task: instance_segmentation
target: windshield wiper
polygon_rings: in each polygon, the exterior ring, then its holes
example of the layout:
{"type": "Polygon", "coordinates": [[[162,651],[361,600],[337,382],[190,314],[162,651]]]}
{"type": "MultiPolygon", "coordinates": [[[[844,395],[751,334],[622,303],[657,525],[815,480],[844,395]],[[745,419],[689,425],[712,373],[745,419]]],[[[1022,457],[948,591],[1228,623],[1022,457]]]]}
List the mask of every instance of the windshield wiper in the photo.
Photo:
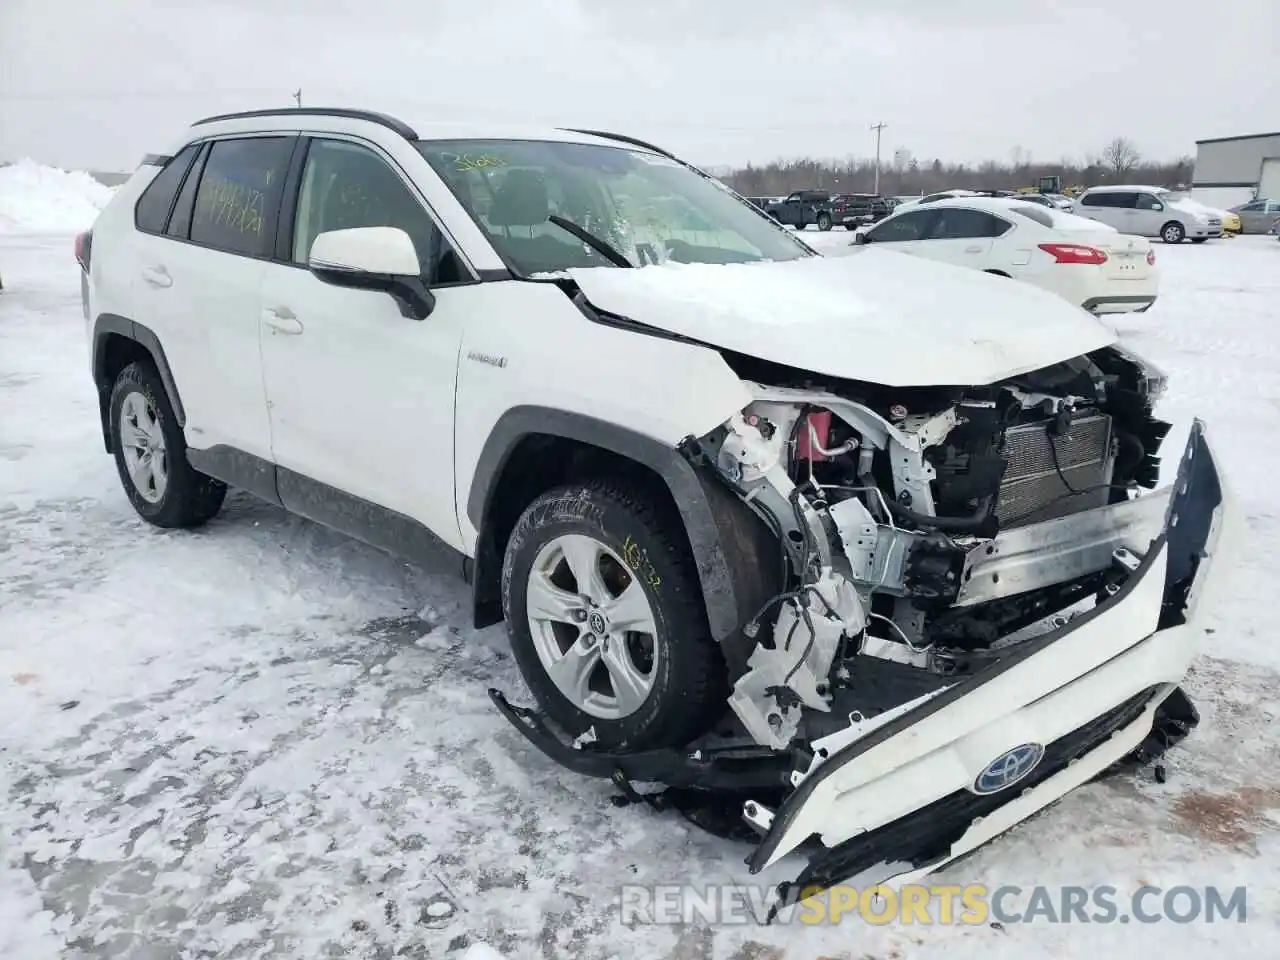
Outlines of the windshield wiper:
{"type": "Polygon", "coordinates": [[[607,242],[591,233],[575,223],[557,215],[552,214],[548,218],[549,222],[567,231],[591,247],[602,256],[618,267],[633,268],[634,266],[625,256],[607,242]]]}

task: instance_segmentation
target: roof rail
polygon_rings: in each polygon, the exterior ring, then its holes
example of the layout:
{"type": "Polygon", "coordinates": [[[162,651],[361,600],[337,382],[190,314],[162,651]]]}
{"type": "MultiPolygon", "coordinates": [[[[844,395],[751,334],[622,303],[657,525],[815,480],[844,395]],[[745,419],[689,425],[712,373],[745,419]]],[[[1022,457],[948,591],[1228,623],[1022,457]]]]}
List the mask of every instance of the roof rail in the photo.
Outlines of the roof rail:
{"type": "Polygon", "coordinates": [[[402,121],[388,115],[377,112],[348,108],[300,107],[282,107],[245,111],[211,116],[196,121],[192,126],[227,120],[304,114],[315,116],[337,117],[362,120],[378,124],[392,130],[408,140],[418,140],[418,135],[415,130],[402,121]]]}
{"type": "Polygon", "coordinates": [[[572,128],[561,128],[570,132],[599,137],[605,139],[609,139],[650,150],[669,159],[677,160],[678,158],[673,154],[648,142],[624,135],[596,130],[572,128]]]}

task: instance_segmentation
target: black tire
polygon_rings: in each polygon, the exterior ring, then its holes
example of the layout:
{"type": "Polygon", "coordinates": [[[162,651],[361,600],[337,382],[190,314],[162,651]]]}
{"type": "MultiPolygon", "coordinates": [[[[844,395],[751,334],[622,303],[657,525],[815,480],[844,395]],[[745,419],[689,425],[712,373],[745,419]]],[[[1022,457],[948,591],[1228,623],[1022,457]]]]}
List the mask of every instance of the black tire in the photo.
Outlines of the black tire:
{"type": "Polygon", "coordinates": [[[117,377],[110,400],[110,425],[114,455],[121,482],[130,501],[139,516],[153,525],[164,528],[192,528],[204,524],[219,512],[227,491],[225,484],[196,471],[188,464],[184,434],[178,423],[162,381],[154,366],[148,363],[134,362],[125,367],[117,377]],[[167,480],[162,494],[155,502],[144,496],[130,474],[122,437],[121,418],[126,399],[140,392],[155,413],[155,422],[163,435],[167,480]]]}
{"type": "Polygon", "coordinates": [[[524,510],[506,546],[502,575],[503,608],[515,660],[539,705],[555,723],[574,737],[592,728],[600,746],[633,750],[683,746],[707,731],[726,709],[727,684],[725,663],[707,625],[698,575],[677,514],[640,488],[614,481],[597,480],[563,486],[540,495],[524,510]],[[566,534],[582,534],[593,538],[621,557],[640,558],[627,572],[642,586],[655,620],[657,653],[652,689],[638,710],[620,719],[602,719],[581,709],[559,690],[547,672],[536,648],[527,613],[528,582],[536,557],[545,545],[566,534]]]}
{"type": "Polygon", "coordinates": [[[1162,226],[1161,231],[1161,238],[1165,243],[1180,244],[1185,238],[1186,234],[1185,229],[1181,223],[1176,221],[1171,221],[1162,226]]]}
{"type": "Polygon", "coordinates": [[[832,220],[828,213],[823,212],[818,214],[816,222],[820,231],[829,231],[832,227],[832,220]]]}
{"type": "Polygon", "coordinates": [[[1194,238],[1193,237],[1191,242],[1197,244],[1206,242],[1208,238],[1206,237],[1198,237],[1194,238]]]}

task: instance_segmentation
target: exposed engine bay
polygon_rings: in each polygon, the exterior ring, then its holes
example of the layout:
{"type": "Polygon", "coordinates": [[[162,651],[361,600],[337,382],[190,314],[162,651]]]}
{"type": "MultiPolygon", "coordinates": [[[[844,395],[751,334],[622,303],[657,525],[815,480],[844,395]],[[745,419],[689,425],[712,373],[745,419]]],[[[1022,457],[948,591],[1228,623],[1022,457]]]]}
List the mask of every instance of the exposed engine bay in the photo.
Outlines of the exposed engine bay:
{"type": "Polygon", "coordinates": [[[1213,561],[1234,538],[1236,516],[1199,420],[1194,424],[1173,484],[1158,488],[1161,445],[1171,427],[1152,413],[1166,386],[1163,373],[1117,346],[988,386],[902,389],[823,379],[749,358],[726,356],[755,398],[720,427],[681,446],[686,458],[759,518],[759,538],[740,536],[734,547],[777,565],[761,606],[725,648],[731,687],[723,723],[683,749],[630,750],[563,738],[537,710],[515,706],[493,689],[493,703],[538,748],[571,771],[613,779],[620,802],[675,809],[707,830],[756,844],[747,862],[756,874],[793,850],[808,849],[809,861],[796,880],[781,883],[773,912],[853,875],[878,882],[922,876],[992,838],[1087,780],[1126,766],[1154,763],[1198,724],[1196,708],[1178,686],[1193,656],[1196,609],[1213,561]],[[637,791],[644,782],[663,785],[657,794],[637,791]]]}
{"type": "Polygon", "coordinates": [[[756,402],[699,443],[704,457],[779,536],[791,573],[789,590],[773,598],[745,628],[756,643],[744,674],[735,678],[730,705],[754,742],[778,749],[830,729],[821,714],[870,716],[892,708],[921,688],[916,682],[881,684],[874,700],[852,694],[857,661],[868,657],[900,664],[939,679],[964,673],[1037,634],[1030,628],[1107,589],[1118,549],[1148,544],[1163,518],[1164,501],[1134,509],[1139,491],[1157,486],[1159,447],[1170,425],[1151,416],[1165,382],[1162,374],[1116,347],[988,387],[893,389],[853,383],[821,382],[746,359],[739,373],[751,382],[756,402]]]}

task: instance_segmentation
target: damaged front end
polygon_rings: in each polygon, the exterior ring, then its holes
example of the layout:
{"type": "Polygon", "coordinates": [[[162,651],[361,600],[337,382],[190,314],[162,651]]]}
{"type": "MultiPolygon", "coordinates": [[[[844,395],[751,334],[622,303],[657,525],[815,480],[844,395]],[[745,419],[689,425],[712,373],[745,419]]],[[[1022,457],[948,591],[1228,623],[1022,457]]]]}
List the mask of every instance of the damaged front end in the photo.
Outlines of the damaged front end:
{"type": "Polygon", "coordinates": [[[1158,451],[1170,426],[1151,415],[1164,377],[1116,347],[987,387],[898,389],[829,380],[820,384],[797,372],[743,359],[737,365],[755,400],[720,428],[685,445],[686,456],[729,488],[774,533],[785,573],[777,591],[742,628],[728,702],[734,727],[680,751],[612,752],[563,743],[533,714],[492,693],[499,708],[539,747],[571,770],[613,778],[631,800],[641,798],[632,783],[659,782],[669,789],[648,802],[675,805],[710,829],[738,830],[758,843],[749,862],[757,873],[793,851],[809,851],[809,866],[780,891],[780,906],[854,876],[881,883],[927,873],[993,837],[1079,785],[1124,761],[1150,761],[1196,724],[1195,710],[1178,687],[1194,653],[1195,611],[1232,512],[1202,425],[1194,423],[1174,485],[1158,490],[1158,451]]]}

